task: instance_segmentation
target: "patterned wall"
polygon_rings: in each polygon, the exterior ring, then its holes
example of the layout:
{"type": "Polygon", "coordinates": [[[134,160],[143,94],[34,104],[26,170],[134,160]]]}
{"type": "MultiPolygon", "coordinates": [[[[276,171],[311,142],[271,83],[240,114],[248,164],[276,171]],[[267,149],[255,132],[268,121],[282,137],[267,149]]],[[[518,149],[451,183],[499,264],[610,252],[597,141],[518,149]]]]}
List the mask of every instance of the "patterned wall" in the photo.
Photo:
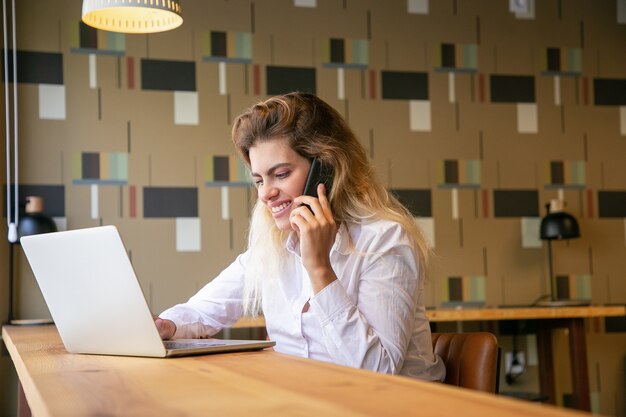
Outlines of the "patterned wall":
{"type": "Polygon", "coordinates": [[[185,26],[172,32],[152,35],[124,35],[94,30],[79,22],[80,1],[38,3],[24,0],[18,3],[18,76],[23,195],[36,192],[46,195],[47,209],[67,229],[112,223],[119,226],[153,308],[159,310],[188,296],[232,259],[244,247],[248,210],[254,198],[244,166],[235,156],[229,141],[230,122],[241,110],[266,96],[296,90],[315,92],[342,112],[357,132],[388,185],[415,214],[439,255],[428,290],[428,305],[467,303],[486,305],[529,304],[548,292],[545,248],[538,236],[538,223],[548,200],[561,197],[581,223],[582,239],[554,243],[559,294],[600,303],[625,302],[626,173],[623,163],[626,147],[626,109],[625,26],[616,1],[531,1],[529,10],[513,11],[506,0],[460,1],[301,1],[187,1],[184,5],[185,26]]]}

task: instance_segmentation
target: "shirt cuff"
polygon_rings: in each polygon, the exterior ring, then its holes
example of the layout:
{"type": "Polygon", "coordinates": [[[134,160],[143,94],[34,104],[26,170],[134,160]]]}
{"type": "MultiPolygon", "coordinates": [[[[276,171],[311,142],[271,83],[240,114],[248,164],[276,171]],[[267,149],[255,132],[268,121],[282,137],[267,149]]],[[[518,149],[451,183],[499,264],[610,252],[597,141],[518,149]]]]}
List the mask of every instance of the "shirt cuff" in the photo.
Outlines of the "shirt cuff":
{"type": "Polygon", "coordinates": [[[320,318],[321,324],[327,323],[333,320],[335,317],[343,312],[348,310],[354,305],[352,301],[349,297],[345,289],[337,279],[311,298],[310,302],[314,309],[320,318]]]}

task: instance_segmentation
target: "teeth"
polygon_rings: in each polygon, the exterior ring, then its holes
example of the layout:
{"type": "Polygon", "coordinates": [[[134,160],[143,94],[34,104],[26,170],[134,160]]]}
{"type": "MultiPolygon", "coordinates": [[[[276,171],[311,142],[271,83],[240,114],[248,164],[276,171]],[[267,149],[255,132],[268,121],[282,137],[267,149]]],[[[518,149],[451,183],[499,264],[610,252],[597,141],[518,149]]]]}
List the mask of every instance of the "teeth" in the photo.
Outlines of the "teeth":
{"type": "Polygon", "coordinates": [[[291,203],[290,202],[288,203],[284,203],[278,206],[272,207],[271,210],[274,213],[276,213],[283,210],[288,207],[291,203]]]}

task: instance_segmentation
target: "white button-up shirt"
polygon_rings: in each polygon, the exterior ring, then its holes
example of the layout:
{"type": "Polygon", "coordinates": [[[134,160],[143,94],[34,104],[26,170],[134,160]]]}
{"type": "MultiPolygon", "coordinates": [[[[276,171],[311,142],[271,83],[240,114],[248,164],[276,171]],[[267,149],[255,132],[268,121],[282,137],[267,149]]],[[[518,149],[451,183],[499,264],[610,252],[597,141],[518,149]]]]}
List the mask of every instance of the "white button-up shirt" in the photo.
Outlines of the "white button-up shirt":
{"type": "MultiPolygon", "coordinates": [[[[442,380],[445,375],[445,368],[440,358],[433,354],[430,330],[423,303],[424,288],[410,240],[401,226],[395,222],[381,220],[363,224],[342,224],[330,254],[331,265],[338,279],[314,296],[309,278],[300,258],[298,235],[292,232],[286,244],[288,255],[280,277],[264,282],[262,304],[268,335],[276,343],[275,351],[390,374],[398,374],[430,380],[442,380]]],[[[242,298],[245,272],[249,265],[249,253],[245,252],[186,303],[175,306],[162,313],[159,317],[172,320],[177,326],[175,338],[207,337],[236,322],[242,314],[242,298]]]]}

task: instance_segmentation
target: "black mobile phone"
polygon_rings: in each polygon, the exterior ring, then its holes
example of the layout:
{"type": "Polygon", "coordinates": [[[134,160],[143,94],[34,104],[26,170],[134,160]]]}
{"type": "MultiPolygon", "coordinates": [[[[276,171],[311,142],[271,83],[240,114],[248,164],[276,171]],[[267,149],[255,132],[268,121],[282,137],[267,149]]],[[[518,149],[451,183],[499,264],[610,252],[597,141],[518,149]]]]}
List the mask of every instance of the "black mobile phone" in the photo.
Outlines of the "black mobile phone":
{"type": "Polygon", "coordinates": [[[325,184],[327,198],[330,194],[333,180],[333,172],[331,167],[322,163],[317,157],[314,157],[311,163],[309,174],[304,187],[303,195],[318,197],[317,190],[317,186],[321,183],[325,184]]]}

